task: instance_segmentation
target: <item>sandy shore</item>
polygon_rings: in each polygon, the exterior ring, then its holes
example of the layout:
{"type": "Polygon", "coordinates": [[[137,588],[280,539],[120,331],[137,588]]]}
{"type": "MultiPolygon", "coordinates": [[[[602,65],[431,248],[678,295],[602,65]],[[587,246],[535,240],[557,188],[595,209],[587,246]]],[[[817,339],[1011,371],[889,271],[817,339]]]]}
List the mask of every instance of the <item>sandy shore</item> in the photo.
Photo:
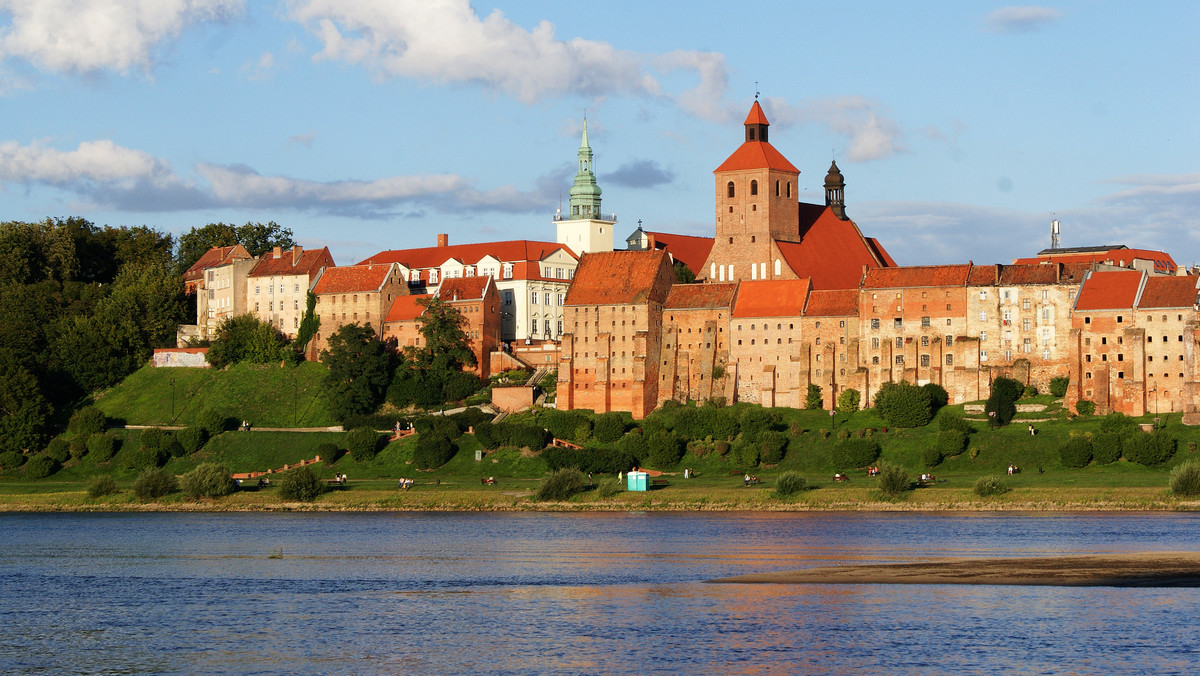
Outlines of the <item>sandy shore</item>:
{"type": "Polygon", "coordinates": [[[1127,554],[977,559],[949,558],[910,563],[852,565],[746,575],[707,581],[715,583],[836,584],[941,584],[1159,587],[1200,587],[1200,552],[1147,552],[1127,554]]]}

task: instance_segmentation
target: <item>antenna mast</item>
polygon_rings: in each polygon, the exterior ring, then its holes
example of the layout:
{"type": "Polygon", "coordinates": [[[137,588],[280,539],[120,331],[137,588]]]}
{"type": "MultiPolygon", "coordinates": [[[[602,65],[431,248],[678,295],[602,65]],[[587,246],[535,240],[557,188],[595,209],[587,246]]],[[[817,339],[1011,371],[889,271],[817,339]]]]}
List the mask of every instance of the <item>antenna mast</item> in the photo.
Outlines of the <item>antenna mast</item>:
{"type": "Polygon", "coordinates": [[[1053,250],[1059,248],[1060,238],[1060,221],[1054,218],[1051,223],[1051,243],[1050,248],[1053,250]]]}

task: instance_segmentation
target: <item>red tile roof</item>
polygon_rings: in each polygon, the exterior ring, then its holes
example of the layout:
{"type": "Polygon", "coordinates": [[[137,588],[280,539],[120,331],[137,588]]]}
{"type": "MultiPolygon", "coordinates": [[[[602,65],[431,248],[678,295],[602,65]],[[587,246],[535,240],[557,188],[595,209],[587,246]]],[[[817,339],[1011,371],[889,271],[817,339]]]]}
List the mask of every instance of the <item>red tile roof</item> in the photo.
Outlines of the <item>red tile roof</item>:
{"type": "Polygon", "coordinates": [[[892,259],[890,255],[876,238],[869,237],[865,239],[870,247],[879,259],[886,263],[886,267],[897,267],[897,263],[892,259]]]}
{"type": "Polygon", "coordinates": [[[184,274],[184,280],[199,280],[203,275],[203,271],[209,268],[221,266],[236,260],[253,258],[241,244],[236,244],[232,246],[220,247],[212,247],[201,256],[184,274]]]}
{"type": "Polygon", "coordinates": [[[756,99],[753,103],[746,119],[743,125],[762,125],[769,126],[769,123],[761,106],[756,99]]]}
{"type": "Polygon", "coordinates": [[[1161,251],[1125,248],[1113,248],[1106,251],[1082,252],[1068,250],[1064,253],[1043,252],[1038,257],[1024,258],[1013,260],[1014,264],[1027,264],[1043,262],[1086,263],[1097,262],[1102,264],[1112,260],[1112,264],[1127,267],[1131,265],[1135,259],[1153,261],[1155,272],[1162,274],[1173,274],[1177,269],[1177,265],[1169,254],[1161,251]]]}
{"type": "Polygon", "coordinates": [[[808,277],[795,280],[740,281],[732,316],[736,318],[794,316],[801,316],[811,287],[811,281],[808,277]]]}
{"type": "Polygon", "coordinates": [[[322,267],[334,267],[334,263],[327,247],[317,250],[301,250],[299,260],[294,257],[295,250],[281,252],[280,257],[276,258],[273,251],[269,251],[262,256],[252,269],[248,276],[253,277],[296,275],[307,274],[311,281],[322,267]]]}
{"type": "Polygon", "coordinates": [[[1095,271],[1090,274],[1082,286],[1075,305],[1075,311],[1118,309],[1133,309],[1144,275],[1141,271],[1130,271],[1095,271]]]}
{"type": "Polygon", "coordinates": [[[1146,280],[1145,287],[1138,301],[1138,308],[1191,308],[1196,306],[1198,293],[1197,285],[1200,281],[1197,277],[1189,276],[1149,276],[1146,280]]]}
{"type": "Polygon", "coordinates": [[[372,292],[381,289],[395,266],[391,264],[384,265],[362,265],[326,268],[312,291],[317,294],[361,292],[372,292]]]}
{"type": "Polygon", "coordinates": [[[683,235],[678,234],[647,231],[646,235],[654,237],[655,248],[668,250],[673,259],[684,262],[694,274],[699,274],[714,244],[714,238],[683,235]]]}
{"type": "Polygon", "coordinates": [[[417,303],[418,300],[431,298],[431,294],[425,294],[421,295],[403,295],[396,297],[384,320],[386,322],[412,321],[421,315],[424,311],[425,307],[417,303]]]}
{"type": "Polygon", "coordinates": [[[502,262],[532,261],[537,263],[561,248],[577,260],[577,255],[566,245],[556,243],[522,240],[428,247],[411,249],[381,251],[358,264],[397,262],[410,269],[421,269],[438,267],[451,258],[460,261],[465,265],[474,265],[488,255],[502,262]]]}
{"type": "Polygon", "coordinates": [[[723,284],[674,284],[664,304],[664,309],[706,309],[723,307],[727,308],[731,306],[738,284],[730,283],[723,284]]]}
{"type": "Polygon", "coordinates": [[[451,302],[458,300],[477,300],[482,299],[491,280],[491,276],[476,276],[470,277],[451,278],[444,280],[438,288],[437,293],[438,298],[444,301],[451,302]]]}
{"type": "Polygon", "coordinates": [[[801,225],[798,242],[775,241],[787,265],[798,275],[810,277],[814,289],[839,289],[858,288],[862,277],[863,267],[876,268],[889,265],[890,257],[879,258],[852,220],[840,220],[829,207],[814,205],[800,205],[801,225]]]}
{"type": "Polygon", "coordinates": [[[968,275],[967,286],[994,286],[998,284],[1000,276],[1000,270],[1001,266],[998,264],[990,265],[972,265],[971,269],[968,275]]]}
{"type": "Polygon", "coordinates": [[[839,289],[837,290],[822,290],[812,291],[809,295],[807,304],[804,312],[804,316],[857,316],[859,312],[859,291],[855,289],[839,289]]]}
{"type": "MultiPolygon", "coordinates": [[[[565,300],[565,305],[609,305],[639,303],[647,302],[654,290],[660,270],[666,268],[667,274],[674,275],[669,270],[670,265],[665,252],[656,250],[641,251],[620,251],[587,253],[582,256],[574,278],[565,300]]],[[[665,300],[669,287],[658,300],[665,300]]]]}
{"type": "Polygon", "coordinates": [[[879,268],[869,270],[863,284],[863,288],[889,288],[951,286],[965,286],[972,266],[968,264],[953,265],[912,266],[892,268],[879,268]]]}
{"type": "Polygon", "coordinates": [[[800,174],[799,170],[768,142],[762,141],[746,141],[717,168],[713,173],[752,169],[775,169],[800,174]]]}

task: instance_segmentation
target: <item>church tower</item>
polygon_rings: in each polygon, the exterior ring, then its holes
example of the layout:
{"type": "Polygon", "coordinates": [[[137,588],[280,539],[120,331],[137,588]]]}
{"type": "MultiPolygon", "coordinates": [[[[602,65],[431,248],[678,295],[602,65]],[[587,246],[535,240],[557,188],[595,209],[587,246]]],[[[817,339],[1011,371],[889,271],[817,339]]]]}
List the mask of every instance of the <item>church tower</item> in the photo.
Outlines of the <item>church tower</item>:
{"type": "Polygon", "coordinates": [[[606,219],[601,212],[601,191],[594,172],[593,152],[589,145],[586,118],[583,123],[582,141],[578,153],[578,170],[569,193],[568,214],[557,213],[554,218],[558,243],[566,245],[577,254],[613,250],[613,231],[616,221],[615,213],[606,219]]]}
{"type": "Polygon", "coordinates": [[[844,179],[834,160],[825,179],[825,205],[830,207],[836,217],[841,220],[849,220],[845,214],[844,193],[844,179]]]}
{"type": "Polygon", "coordinates": [[[800,240],[798,210],[798,179],[800,171],[768,142],[769,122],[756,99],[744,123],[744,143],[715,170],[715,221],[716,237],[704,270],[696,271],[697,277],[713,282],[796,277],[790,270],[774,264],[776,257],[773,241],[795,242],[800,240]]]}

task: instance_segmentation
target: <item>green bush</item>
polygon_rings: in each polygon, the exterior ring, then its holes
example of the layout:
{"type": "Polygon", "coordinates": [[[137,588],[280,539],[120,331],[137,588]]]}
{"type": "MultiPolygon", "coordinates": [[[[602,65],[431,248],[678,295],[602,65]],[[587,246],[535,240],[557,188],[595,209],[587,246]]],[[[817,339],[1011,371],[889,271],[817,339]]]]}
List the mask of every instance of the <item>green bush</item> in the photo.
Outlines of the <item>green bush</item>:
{"type": "Polygon", "coordinates": [[[16,451],[6,451],[0,454],[0,468],[7,470],[15,469],[20,467],[25,462],[26,458],[24,454],[16,451]]]}
{"type": "Polygon", "coordinates": [[[1089,400],[1081,400],[1076,401],[1076,412],[1082,416],[1091,416],[1095,411],[1095,403],[1089,400]]]}
{"type": "Polygon", "coordinates": [[[776,481],[775,490],[776,494],[780,497],[789,497],[804,490],[806,486],[806,481],[798,472],[792,471],[782,472],[776,481]]]}
{"type": "Polygon", "coordinates": [[[976,495],[983,497],[989,497],[1002,494],[1011,490],[1006,481],[996,475],[988,475],[977,478],[973,489],[976,495]]]}
{"type": "Polygon", "coordinates": [[[1111,431],[1103,431],[1095,435],[1092,442],[1093,460],[1098,464],[1110,464],[1120,459],[1122,455],[1122,449],[1123,443],[1121,434],[1111,431]]]}
{"type": "Polygon", "coordinates": [[[541,483],[536,493],[536,499],[540,501],[563,501],[587,489],[587,477],[578,470],[571,468],[564,468],[553,472],[541,483]]]}
{"type": "Polygon", "coordinates": [[[872,439],[849,439],[835,444],[831,454],[835,468],[841,471],[866,467],[879,458],[881,451],[880,444],[872,439]]]}
{"type": "Polygon", "coordinates": [[[1123,456],[1130,461],[1147,466],[1156,466],[1164,463],[1172,458],[1176,451],[1177,443],[1174,437],[1164,430],[1157,430],[1152,433],[1137,432],[1123,438],[1123,456]]]}
{"type": "Polygon", "coordinates": [[[543,450],[540,456],[551,471],[566,468],[573,468],[584,472],[606,474],[613,474],[626,471],[639,464],[639,460],[624,451],[590,447],[579,449],[556,447],[551,446],[543,450]]]}
{"type": "Polygon", "coordinates": [[[358,427],[347,432],[345,438],[345,444],[350,456],[358,463],[366,463],[372,461],[378,452],[380,437],[375,430],[368,427],[358,427]]]}
{"type": "Polygon", "coordinates": [[[128,447],[122,450],[121,458],[123,466],[129,469],[139,470],[160,467],[166,463],[169,454],[159,448],[140,446],[136,448],[128,447]]]}
{"type": "Polygon", "coordinates": [[[760,461],[760,451],[758,445],[749,441],[743,439],[739,439],[733,443],[731,450],[731,458],[736,465],[743,468],[752,468],[757,467],[760,461]]]}
{"type": "Polygon", "coordinates": [[[780,425],[782,418],[778,412],[770,411],[759,406],[752,406],[744,409],[740,421],[741,434],[743,439],[752,442],[757,442],[762,434],[775,429],[780,425]]]}
{"type": "Polygon", "coordinates": [[[162,451],[168,456],[174,458],[179,458],[185,456],[186,452],[179,440],[172,435],[171,435],[163,442],[162,451]]]}
{"type": "Polygon", "coordinates": [[[500,444],[500,440],[495,433],[494,425],[490,422],[485,421],[474,426],[474,435],[482,447],[489,450],[498,448],[500,444]]]}
{"type": "Polygon", "coordinates": [[[711,432],[713,439],[724,441],[729,441],[735,438],[741,432],[741,426],[740,419],[735,409],[717,409],[711,432]]]}
{"type": "Polygon", "coordinates": [[[170,435],[160,428],[154,427],[141,430],[139,437],[139,444],[141,448],[157,450],[163,449],[170,435]]]}
{"type": "Polygon", "coordinates": [[[942,462],[943,456],[942,452],[935,446],[925,448],[922,452],[922,459],[926,467],[932,467],[936,466],[942,462]]]}
{"type": "Polygon", "coordinates": [[[1090,463],[1093,454],[1091,442],[1086,438],[1078,435],[1067,440],[1059,449],[1060,459],[1064,467],[1073,468],[1079,468],[1084,467],[1090,463]]]}
{"type": "Polygon", "coordinates": [[[910,488],[911,482],[908,473],[902,466],[893,464],[882,464],[879,469],[879,485],[882,492],[889,496],[895,497],[899,495],[910,488]]]}
{"type": "Polygon", "coordinates": [[[86,443],[87,439],[82,437],[73,437],[69,442],[69,454],[71,458],[76,459],[82,458],[86,454],[87,448],[86,443]]]}
{"type": "Polygon", "coordinates": [[[87,443],[88,454],[91,462],[106,462],[112,458],[116,451],[117,445],[117,440],[108,434],[104,433],[97,433],[88,438],[87,443]]]}
{"type": "Polygon", "coordinates": [[[457,448],[451,440],[443,436],[436,435],[419,435],[413,458],[416,469],[436,469],[448,463],[457,452],[457,448]]]}
{"type": "Polygon", "coordinates": [[[70,449],[69,444],[65,439],[59,438],[55,438],[50,441],[45,450],[45,454],[53,459],[60,464],[64,463],[70,456],[70,449]]]}
{"type": "Polygon", "coordinates": [[[1008,424],[1016,414],[1016,408],[1015,403],[1024,391],[1024,386],[1018,381],[1003,377],[999,377],[992,381],[990,396],[985,404],[985,411],[988,416],[989,425],[996,426],[1003,426],[1008,424]]]}
{"type": "Polygon", "coordinates": [[[228,428],[228,417],[217,411],[210,409],[206,409],[200,413],[197,419],[197,424],[204,429],[210,439],[220,434],[228,428]]]}
{"type": "Polygon", "coordinates": [[[577,444],[584,444],[591,440],[593,427],[591,420],[583,420],[578,423],[569,438],[577,444]]]}
{"type": "Polygon", "coordinates": [[[823,407],[822,390],[820,386],[810,382],[807,389],[805,408],[811,410],[821,409],[823,407]]]}
{"type": "Polygon", "coordinates": [[[1028,398],[1034,397],[1038,396],[1039,392],[1037,386],[1032,383],[1025,387],[1023,393],[1023,397],[1028,398]]]}
{"type": "Polygon", "coordinates": [[[1051,379],[1050,384],[1050,393],[1056,397],[1061,397],[1065,396],[1069,385],[1069,377],[1056,377],[1051,379]]]}
{"type": "Polygon", "coordinates": [[[650,434],[646,440],[649,452],[646,460],[650,466],[662,470],[673,468],[682,458],[685,450],[685,440],[671,432],[662,431],[650,434]]]}
{"type": "Polygon", "coordinates": [[[875,400],[877,412],[890,426],[904,428],[920,427],[928,424],[932,417],[932,399],[929,391],[905,381],[895,383],[884,383],[877,392],[875,400]]]}
{"type": "Polygon", "coordinates": [[[213,463],[203,463],[181,477],[180,483],[183,493],[191,499],[224,497],[237,489],[230,472],[226,467],[213,463]]]}
{"type": "Polygon", "coordinates": [[[104,432],[107,427],[108,419],[102,411],[94,406],[86,406],[79,409],[72,414],[68,424],[68,431],[75,437],[85,439],[96,433],[104,432]]]}
{"type": "Polygon", "coordinates": [[[953,429],[949,429],[938,432],[935,443],[935,447],[943,457],[953,457],[959,455],[966,449],[968,441],[968,436],[964,431],[953,429]]]}
{"type": "Polygon", "coordinates": [[[973,429],[970,423],[959,412],[945,407],[937,416],[936,420],[939,430],[943,431],[952,430],[962,431],[965,434],[970,434],[973,429]]]}
{"type": "Polygon", "coordinates": [[[160,468],[147,468],[142,471],[134,482],[132,487],[135,495],[138,499],[143,501],[162,497],[178,490],[180,485],[174,474],[160,468]]]}
{"type": "Polygon", "coordinates": [[[316,453],[322,460],[325,465],[331,465],[336,462],[340,454],[340,450],[337,445],[329,442],[323,442],[317,446],[316,453]]]}
{"type": "Polygon", "coordinates": [[[1200,495],[1200,461],[1190,460],[1179,465],[1172,470],[1170,476],[1170,487],[1173,494],[1182,497],[1200,495]]]}
{"type": "Polygon", "coordinates": [[[930,402],[931,412],[934,416],[944,407],[948,404],[949,395],[946,389],[935,383],[927,383],[921,387],[930,395],[930,402]]]}
{"type": "Polygon", "coordinates": [[[281,499],[308,502],[314,500],[325,492],[327,486],[307,465],[290,469],[278,475],[278,488],[281,499]]]}
{"type": "Polygon", "coordinates": [[[850,388],[842,391],[839,395],[837,401],[837,411],[843,413],[850,413],[858,411],[861,399],[860,391],[850,388]]]}
{"type": "Polygon", "coordinates": [[[607,498],[612,497],[622,492],[623,488],[615,478],[607,478],[600,481],[596,489],[598,497],[603,498],[607,498]]]}
{"type": "Polygon", "coordinates": [[[203,446],[206,440],[206,433],[203,427],[197,426],[191,426],[175,432],[175,437],[182,447],[186,454],[191,454],[200,450],[203,446]]]}
{"type": "Polygon", "coordinates": [[[788,438],[787,434],[782,432],[770,431],[760,436],[759,447],[759,456],[761,463],[766,464],[775,465],[782,461],[788,444],[788,438]]]}
{"type": "Polygon", "coordinates": [[[30,479],[39,479],[47,477],[57,472],[60,467],[60,463],[52,457],[44,453],[35,456],[26,463],[24,468],[25,476],[30,479]]]}
{"type": "Polygon", "coordinates": [[[1102,417],[1100,429],[1103,432],[1109,432],[1123,435],[1140,432],[1140,427],[1138,421],[1119,412],[1114,412],[1102,417]]]}
{"type": "Polygon", "coordinates": [[[625,422],[621,414],[615,412],[611,412],[600,415],[596,418],[594,424],[594,434],[596,439],[602,443],[612,443],[617,441],[624,435],[625,429],[625,422]]]}
{"type": "Polygon", "coordinates": [[[90,498],[98,498],[117,493],[117,485],[114,479],[110,475],[95,476],[89,483],[87,493],[90,498]]]}

